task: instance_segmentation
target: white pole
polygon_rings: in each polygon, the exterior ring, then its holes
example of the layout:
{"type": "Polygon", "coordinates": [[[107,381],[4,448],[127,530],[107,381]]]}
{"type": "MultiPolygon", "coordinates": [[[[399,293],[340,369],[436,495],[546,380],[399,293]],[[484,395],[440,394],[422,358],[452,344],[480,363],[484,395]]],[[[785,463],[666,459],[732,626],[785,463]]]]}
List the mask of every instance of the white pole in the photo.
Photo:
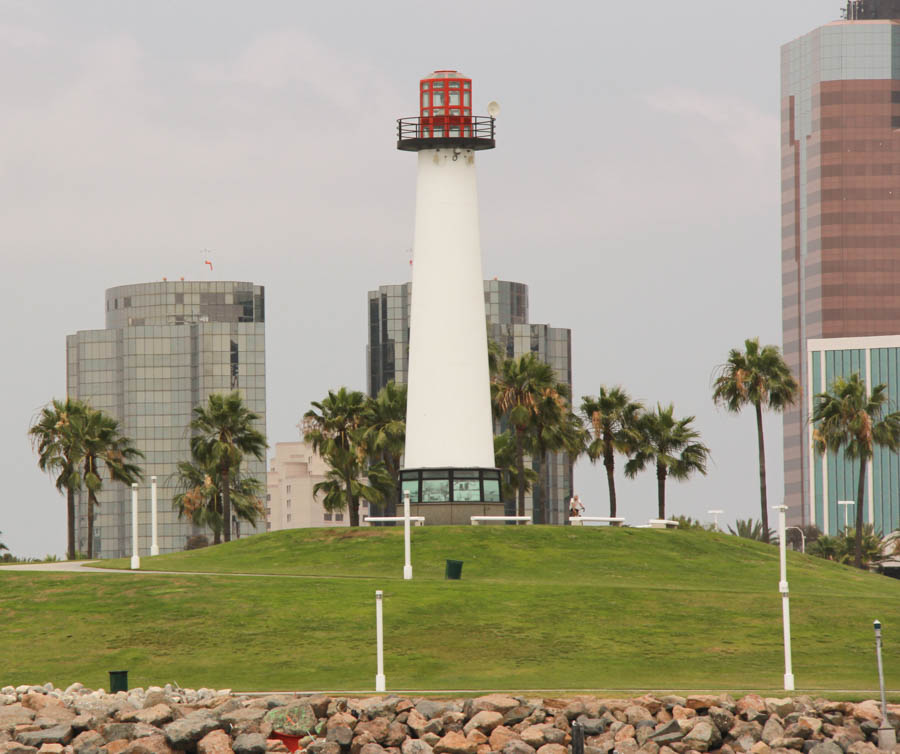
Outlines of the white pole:
{"type": "Polygon", "coordinates": [[[151,557],[159,555],[158,536],[157,496],[157,477],[152,475],[151,480],[151,533],[152,539],[150,553],[151,557]]]}
{"type": "Polygon", "coordinates": [[[779,513],[778,526],[780,561],[780,574],[779,591],[782,596],[783,626],[783,636],[785,661],[784,688],[787,692],[794,690],[794,676],[792,672],[790,623],[789,592],[786,574],[786,513],[788,505],[773,506],[779,513]]]}
{"type": "Polygon", "coordinates": [[[882,660],[882,644],[881,625],[880,621],[874,620],[874,628],[876,640],[876,650],[881,700],[882,721],[878,731],[878,748],[888,750],[893,748],[896,744],[896,733],[893,727],[888,720],[882,660]]]}
{"type": "Polygon", "coordinates": [[[404,580],[410,580],[414,577],[411,563],[410,522],[410,493],[407,489],[403,491],[404,505],[404,539],[405,561],[403,573],[404,580]]]}
{"type": "Polygon", "coordinates": [[[138,484],[133,482],[132,487],[132,545],[131,570],[138,570],[140,567],[140,558],[138,552],[138,484]]]}
{"type": "Polygon", "coordinates": [[[384,673],[383,650],[383,617],[382,606],[383,592],[380,590],[376,590],[376,631],[377,653],[377,672],[375,682],[375,688],[376,692],[384,692],[386,689],[386,682],[384,673]]]}
{"type": "Polygon", "coordinates": [[[715,531],[720,531],[718,523],[718,516],[723,513],[723,510],[719,509],[708,510],[708,514],[713,515],[714,519],[714,523],[715,531]]]}
{"type": "Polygon", "coordinates": [[[855,505],[855,501],[838,501],[838,505],[843,507],[844,511],[844,532],[846,533],[848,526],[848,510],[850,506],[855,505]]]}

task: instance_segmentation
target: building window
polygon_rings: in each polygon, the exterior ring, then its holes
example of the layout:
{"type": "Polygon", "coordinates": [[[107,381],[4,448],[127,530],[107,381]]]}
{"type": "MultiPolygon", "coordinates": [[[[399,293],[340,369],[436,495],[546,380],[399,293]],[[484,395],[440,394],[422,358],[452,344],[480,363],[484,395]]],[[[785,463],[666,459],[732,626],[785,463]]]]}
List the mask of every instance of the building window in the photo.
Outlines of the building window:
{"type": "Polygon", "coordinates": [[[266,499],[267,501],[271,501],[271,494],[267,494],[266,499]]]}
{"type": "Polygon", "coordinates": [[[343,521],[344,515],[343,517],[343,513],[336,513],[335,516],[335,520],[338,521],[343,521]]]}
{"type": "Polygon", "coordinates": [[[329,512],[324,514],[324,520],[327,521],[332,521],[332,513],[329,512]]]}
{"type": "Polygon", "coordinates": [[[287,522],[290,522],[291,520],[291,515],[289,512],[286,517],[287,522]]]}
{"type": "Polygon", "coordinates": [[[286,493],[290,494],[291,492],[291,485],[287,485],[286,488],[286,493]]]}
{"type": "Polygon", "coordinates": [[[271,530],[271,522],[267,522],[266,526],[267,530],[271,530]]]}
{"type": "Polygon", "coordinates": [[[287,499],[286,502],[286,506],[289,507],[291,506],[291,499],[287,499]]]}

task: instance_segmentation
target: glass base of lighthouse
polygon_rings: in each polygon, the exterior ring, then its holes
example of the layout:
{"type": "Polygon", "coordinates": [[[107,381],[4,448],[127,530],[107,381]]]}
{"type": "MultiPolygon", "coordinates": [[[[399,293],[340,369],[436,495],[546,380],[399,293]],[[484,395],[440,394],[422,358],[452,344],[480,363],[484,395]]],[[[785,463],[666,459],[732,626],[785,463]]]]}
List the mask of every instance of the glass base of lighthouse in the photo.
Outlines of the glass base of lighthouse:
{"type": "Polygon", "coordinates": [[[446,468],[433,468],[404,469],[400,471],[402,491],[410,494],[411,515],[424,516],[426,525],[467,525],[471,523],[471,516],[504,515],[504,505],[500,495],[500,471],[495,468],[446,468]]]}

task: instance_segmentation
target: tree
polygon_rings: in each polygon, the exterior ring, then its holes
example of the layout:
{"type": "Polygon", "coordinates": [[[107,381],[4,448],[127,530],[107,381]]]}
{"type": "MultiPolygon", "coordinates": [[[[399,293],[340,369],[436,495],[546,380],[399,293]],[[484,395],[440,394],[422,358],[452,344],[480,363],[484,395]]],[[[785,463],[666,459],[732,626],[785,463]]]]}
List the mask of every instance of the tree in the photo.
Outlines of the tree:
{"type": "Polygon", "coordinates": [[[36,420],[29,430],[29,434],[33,448],[38,455],[38,465],[41,471],[56,475],[55,486],[61,492],[65,491],[67,502],[67,558],[73,561],[76,557],[75,493],[83,486],[80,472],[81,452],[76,436],[72,429],[72,416],[86,412],[86,405],[78,400],[68,398],[64,401],[56,399],[42,409],[36,420]]]}
{"type": "MultiPolygon", "coordinates": [[[[512,432],[508,430],[500,434],[494,436],[494,447],[495,463],[501,474],[501,499],[506,503],[511,503],[515,508],[517,491],[517,480],[518,470],[516,462],[516,451],[515,442],[512,432]]],[[[526,493],[531,490],[532,486],[539,476],[535,470],[529,466],[525,468],[525,489],[526,493]]]]}
{"type": "Polygon", "coordinates": [[[829,560],[838,561],[843,551],[843,545],[839,537],[834,537],[822,534],[812,543],[806,549],[807,554],[829,560]]]}
{"type": "Polygon", "coordinates": [[[729,533],[736,536],[766,543],[777,544],[778,540],[775,532],[771,530],[765,532],[763,522],[749,518],[745,520],[740,519],[736,520],[736,528],[728,527],[729,533]]]}
{"type": "MultiPolygon", "coordinates": [[[[305,413],[303,419],[304,440],[312,445],[314,451],[320,454],[330,467],[330,471],[325,482],[319,483],[326,498],[325,504],[326,510],[342,510],[349,507],[350,526],[359,526],[359,499],[363,494],[364,485],[360,480],[366,471],[362,462],[366,454],[360,445],[364,431],[360,430],[366,405],[366,397],[362,392],[349,390],[342,386],[337,392],[329,391],[327,397],[320,402],[312,402],[313,408],[305,413]]],[[[384,498],[377,491],[375,497],[379,500],[384,498]]]]}
{"type": "MultiPolygon", "coordinates": [[[[1,541],[0,542],[0,551],[9,551],[7,546],[1,541]]],[[[2,535],[2,531],[0,531],[0,535],[2,535]]]]}
{"type": "Polygon", "coordinates": [[[399,498],[400,480],[400,467],[405,445],[407,385],[389,381],[379,392],[375,398],[366,401],[361,421],[363,428],[362,443],[371,464],[382,463],[386,474],[376,475],[372,482],[382,479],[386,482],[384,488],[380,490],[386,502],[386,515],[390,516],[394,515],[396,502],[399,498]]]}
{"type": "Polygon", "coordinates": [[[209,467],[216,469],[215,482],[222,495],[224,525],[223,529],[225,542],[231,541],[232,497],[232,476],[238,473],[245,454],[251,454],[258,460],[264,460],[267,443],[264,435],[253,426],[262,418],[246,407],[238,390],[225,394],[210,394],[206,406],[196,406],[193,411],[193,418],[189,425],[194,434],[191,439],[192,456],[208,459],[209,467]]]}
{"type": "Polygon", "coordinates": [[[322,504],[325,510],[331,512],[342,511],[347,508],[350,500],[350,526],[359,526],[358,506],[360,498],[367,500],[371,504],[379,504],[385,499],[382,490],[390,486],[389,476],[383,464],[379,463],[364,469],[359,455],[354,449],[346,450],[336,446],[328,454],[330,468],[326,473],[324,480],[313,486],[314,496],[322,495],[322,504]]]}
{"type": "Polygon", "coordinates": [[[587,449],[588,456],[593,464],[601,457],[606,470],[609,495],[610,517],[617,517],[617,505],[614,473],[616,453],[628,455],[631,444],[631,434],[637,418],[643,410],[642,403],[632,400],[623,388],[616,386],[609,388],[602,385],[598,396],[586,396],[582,398],[581,413],[592,429],[593,437],[587,449]]]}
{"type": "Polygon", "coordinates": [[[713,399],[716,404],[725,406],[731,412],[738,413],[747,405],[754,405],[757,426],[761,509],[763,541],[769,541],[767,491],[765,453],[762,414],[764,408],[780,411],[795,403],[799,394],[799,385],[791,373],[778,347],[773,345],[760,346],[759,338],[745,339],[745,350],[731,349],[727,362],[719,368],[719,375],[713,384],[713,399]]]}
{"type": "Polygon", "coordinates": [[[496,417],[506,420],[513,432],[516,459],[517,515],[523,516],[525,509],[526,478],[524,456],[533,444],[531,438],[542,403],[546,401],[556,402],[559,384],[551,366],[539,360],[534,353],[530,352],[517,359],[507,359],[499,365],[498,373],[491,379],[491,391],[493,408],[496,417]]]}
{"type": "Polygon", "coordinates": [[[122,434],[118,421],[103,411],[86,406],[85,411],[71,415],[71,430],[74,434],[82,461],[82,479],[88,495],[87,526],[88,530],[87,557],[93,559],[94,525],[95,508],[99,505],[97,497],[103,486],[103,470],[105,469],[110,479],[129,485],[142,478],[142,471],[136,461],[144,457],[143,453],[134,446],[131,439],[122,434]]]}
{"type": "MultiPolygon", "coordinates": [[[[814,430],[813,435],[815,450],[821,455],[828,451],[837,452],[843,449],[847,457],[859,460],[856,506],[856,531],[863,531],[863,508],[865,493],[867,461],[872,458],[875,446],[884,447],[895,452],[900,446],[900,411],[885,413],[887,399],[886,384],[877,384],[869,395],[859,373],[853,373],[848,380],[837,376],[829,391],[816,395],[813,417],[814,430]]],[[[863,568],[862,538],[855,540],[854,567],[863,568]]]]}
{"type": "Polygon", "coordinates": [[[635,423],[632,435],[632,456],[625,466],[626,477],[633,478],[649,464],[654,464],[656,469],[658,498],[658,514],[660,519],[665,519],[665,484],[669,476],[677,480],[684,480],[697,471],[705,476],[709,457],[709,450],[700,440],[700,433],[691,426],[695,418],[691,416],[680,419],[675,419],[673,403],[663,408],[659,403],[654,411],[644,411],[635,423]]]}
{"type": "MultiPolygon", "coordinates": [[[[889,557],[884,554],[884,543],[881,532],[875,532],[872,524],[865,524],[861,530],[862,534],[859,540],[859,547],[862,554],[860,567],[865,568],[879,563],[889,557]]],[[[857,529],[851,529],[842,533],[838,538],[841,546],[837,561],[848,565],[852,557],[855,561],[857,547],[857,529]]]]}

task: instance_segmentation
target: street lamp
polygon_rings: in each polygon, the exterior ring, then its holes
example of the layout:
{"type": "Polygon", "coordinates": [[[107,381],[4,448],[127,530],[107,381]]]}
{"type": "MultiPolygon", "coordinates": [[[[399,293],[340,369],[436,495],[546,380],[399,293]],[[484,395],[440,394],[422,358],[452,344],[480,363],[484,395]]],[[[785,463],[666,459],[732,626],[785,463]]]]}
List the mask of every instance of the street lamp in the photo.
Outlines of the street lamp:
{"type": "Polygon", "coordinates": [[[786,530],[796,530],[799,532],[801,539],[801,553],[805,553],[805,534],[801,528],[796,526],[786,527],[786,530]]]}
{"type": "Polygon", "coordinates": [[[846,533],[848,526],[848,510],[849,506],[855,505],[855,501],[850,500],[850,501],[845,500],[843,501],[838,501],[838,505],[843,507],[844,511],[844,532],[846,533]]]}
{"type": "Polygon", "coordinates": [[[878,731],[878,749],[892,749],[896,744],[896,734],[893,726],[889,723],[887,710],[882,659],[882,635],[881,630],[882,626],[879,620],[875,620],[873,625],[876,639],[876,650],[881,698],[881,703],[882,721],[878,731]]]}
{"type": "Polygon", "coordinates": [[[792,672],[790,624],[789,593],[788,584],[786,577],[786,513],[788,505],[773,506],[779,512],[778,523],[780,566],[780,574],[779,591],[782,596],[783,626],[783,636],[785,661],[784,688],[787,692],[794,690],[794,676],[792,672]]]}
{"type": "Polygon", "coordinates": [[[719,509],[707,510],[707,514],[714,516],[714,526],[716,531],[720,531],[718,524],[718,516],[724,513],[724,511],[719,509]]]}

